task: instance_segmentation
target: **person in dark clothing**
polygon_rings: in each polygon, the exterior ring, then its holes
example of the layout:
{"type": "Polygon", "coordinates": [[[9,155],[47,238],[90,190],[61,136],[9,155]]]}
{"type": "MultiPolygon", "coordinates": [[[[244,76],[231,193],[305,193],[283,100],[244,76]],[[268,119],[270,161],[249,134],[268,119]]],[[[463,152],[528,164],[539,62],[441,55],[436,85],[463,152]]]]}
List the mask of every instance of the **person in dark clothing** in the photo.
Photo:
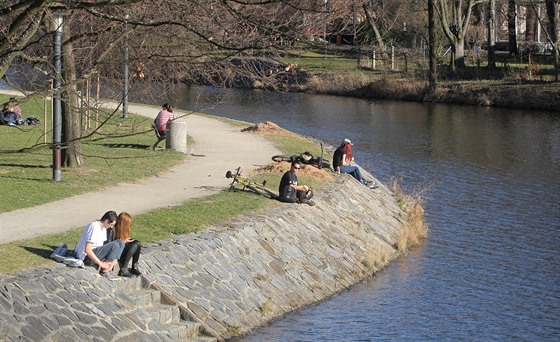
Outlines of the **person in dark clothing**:
{"type": "Polygon", "coordinates": [[[301,169],[301,165],[298,161],[294,161],[291,165],[290,170],[285,173],[282,177],[279,187],[279,200],[283,202],[290,203],[303,203],[307,204],[311,206],[315,205],[315,202],[311,200],[313,193],[311,189],[307,186],[303,185],[299,185],[296,173],[301,169]]]}
{"type": "Polygon", "coordinates": [[[335,151],[333,155],[333,169],[338,173],[345,173],[349,174],[362,183],[372,189],[378,186],[372,181],[367,181],[362,175],[359,168],[357,166],[351,165],[351,159],[347,157],[346,150],[347,144],[351,144],[350,139],[345,139],[339,147],[335,151]]]}
{"type": "Polygon", "coordinates": [[[130,238],[130,235],[132,220],[131,216],[125,212],[121,212],[118,216],[114,229],[108,230],[107,235],[108,242],[115,240],[121,240],[125,243],[124,248],[118,262],[119,264],[119,270],[118,275],[124,277],[131,277],[141,275],[138,267],[138,263],[141,251],[141,245],[139,241],[130,238]],[[128,269],[128,264],[132,259],[132,268],[128,269]]]}

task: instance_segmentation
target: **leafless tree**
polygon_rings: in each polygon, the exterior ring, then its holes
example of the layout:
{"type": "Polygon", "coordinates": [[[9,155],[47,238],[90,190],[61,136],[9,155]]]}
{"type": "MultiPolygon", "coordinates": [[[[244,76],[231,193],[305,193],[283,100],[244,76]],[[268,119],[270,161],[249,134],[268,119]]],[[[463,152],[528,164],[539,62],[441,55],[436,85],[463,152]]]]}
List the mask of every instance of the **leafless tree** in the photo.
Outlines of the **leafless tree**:
{"type": "Polygon", "coordinates": [[[509,51],[511,55],[518,55],[517,32],[517,6],[515,0],[508,0],[507,23],[508,21],[508,31],[509,51]]]}
{"type": "MultiPolygon", "coordinates": [[[[14,73],[8,73],[8,68],[20,65],[32,66],[48,77],[52,77],[56,72],[50,59],[52,46],[52,17],[55,11],[64,15],[62,88],[55,95],[63,99],[63,132],[64,164],[70,168],[82,165],[80,142],[82,138],[78,108],[78,89],[84,89],[86,82],[95,76],[112,89],[122,81],[122,66],[126,63],[133,67],[132,79],[137,82],[150,82],[163,85],[175,82],[210,82],[216,84],[229,85],[240,81],[250,83],[258,82],[264,87],[276,87],[282,79],[279,75],[283,69],[276,62],[276,53],[291,42],[305,42],[303,13],[324,13],[323,1],[261,0],[236,1],[232,0],[157,0],[105,0],[101,1],[81,0],[1,0],[0,8],[0,76],[13,86],[18,86],[13,80],[14,73]],[[125,60],[122,50],[125,43],[129,46],[130,56],[125,60]]],[[[44,85],[22,89],[25,93],[46,94],[50,91],[44,85]]],[[[88,134],[99,133],[101,126],[93,128],[88,134]]],[[[114,95],[122,98],[122,92],[116,91],[114,95]]]]}
{"type": "Polygon", "coordinates": [[[429,55],[429,85],[428,89],[430,93],[434,93],[437,87],[437,74],[436,53],[435,49],[436,41],[435,43],[436,38],[435,29],[436,31],[435,18],[435,7],[434,0],[427,0],[428,10],[428,17],[429,55]]]}
{"type": "Polygon", "coordinates": [[[496,0],[489,0],[488,7],[487,32],[488,69],[495,69],[496,67],[495,41],[496,33],[496,0]]]}
{"type": "Polygon", "coordinates": [[[438,0],[438,9],[439,17],[442,29],[450,44],[452,49],[451,67],[453,71],[458,67],[465,67],[465,62],[464,58],[465,54],[464,48],[465,42],[465,36],[469,28],[473,7],[477,4],[483,3],[488,0],[469,0],[465,1],[459,0],[438,0]]]}
{"type": "MultiPolygon", "coordinates": [[[[551,44],[553,51],[555,70],[555,78],[557,82],[560,72],[560,0],[546,0],[545,2],[547,15],[548,19],[548,24],[545,30],[547,37],[548,42],[551,44]]],[[[539,17],[539,21],[542,22],[540,19],[539,17]]]]}

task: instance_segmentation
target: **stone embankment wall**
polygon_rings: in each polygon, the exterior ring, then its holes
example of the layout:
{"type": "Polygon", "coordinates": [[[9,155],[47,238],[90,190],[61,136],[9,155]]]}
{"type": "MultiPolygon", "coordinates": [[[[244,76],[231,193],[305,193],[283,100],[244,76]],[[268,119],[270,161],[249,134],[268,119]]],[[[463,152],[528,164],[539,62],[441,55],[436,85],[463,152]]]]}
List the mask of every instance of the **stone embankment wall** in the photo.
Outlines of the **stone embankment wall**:
{"type": "Polygon", "coordinates": [[[370,276],[398,256],[396,245],[405,215],[399,207],[393,193],[384,186],[370,190],[347,175],[341,175],[332,183],[318,191],[315,197],[316,206],[278,203],[258,213],[239,217],[205,231],[181,236],[174,240],[146,246],[141,258],[142,278],[109,281],[97,275],[93,268],[73,269],[54,263],[47,266],[0,278],[0,340],[149,340],[221,340],[250,331],[294,310],[322,300],[370,276]],[[158,307],[158,311],[144,305],[140,292],[158,307]],[[194,333],[182,333],[193,329],[194,333]]]}

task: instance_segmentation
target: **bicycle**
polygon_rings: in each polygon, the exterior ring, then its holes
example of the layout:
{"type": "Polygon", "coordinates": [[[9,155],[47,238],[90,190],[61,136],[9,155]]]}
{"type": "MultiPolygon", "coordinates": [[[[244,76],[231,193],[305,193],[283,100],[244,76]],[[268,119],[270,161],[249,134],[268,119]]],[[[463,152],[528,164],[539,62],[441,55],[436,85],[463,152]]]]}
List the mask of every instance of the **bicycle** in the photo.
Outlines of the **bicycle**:
{"type": "Polygon", "coordinates": [[[271,191],[266,188],[266,180],[261,183],[258,183],[247,178],[248,177],[241,176],[240,166],[234,172],[228,171],[226,173],[226,178],[233,178],[232,182],[229,188],[229,192],[237,190],[236,186],[235,188],[236,183],[243,186],[242,191],[248,189],[259,195],[265,196],[270,199],[278,199],[278,195],[271,191]]]}
{"type": "Polygon", "coordinates": [[[326,168],[330,169],[331,167],[330,162],[322,157],[323,153],[323,146],[321,143],[321,156],[319,157],[314,156],[309,152],[304,152],[299,155],[286,156],[284,155],[276,155],[272,157],[272,160],[276,162],[280,162],[284,161],[291,162],[297,161],[303,164],[310,165],[314,166],[320,169],[322,168],[326,168]]]}

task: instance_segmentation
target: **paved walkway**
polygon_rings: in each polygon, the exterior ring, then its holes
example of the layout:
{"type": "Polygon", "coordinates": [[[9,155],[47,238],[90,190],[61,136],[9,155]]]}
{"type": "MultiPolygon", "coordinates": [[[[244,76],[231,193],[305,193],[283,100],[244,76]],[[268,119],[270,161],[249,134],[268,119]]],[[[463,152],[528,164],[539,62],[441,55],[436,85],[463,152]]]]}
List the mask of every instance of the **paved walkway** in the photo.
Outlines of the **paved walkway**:
{"type": "MultiPolygon", "coordinates": [[[[194,146],[189,146],[190,158],[183,163],[162,174],[130,184],[123,184],[107,189],[75,196],[36,207],[0,213],[0,243],[6,243],[64,231],[83,226],[100,217],[106,210],[126,211],[134,215],[158,208],[176,205],[184,201],[216,193],[228,186],[229,180],[225,178],[225,172],[240,166],[245,173],[258,167],[270,163],[271,156],[280,153],[271,143],[260,136],[241,132],[239,127],[234,127],[222,121],[195,115],[190,115],[181,120],[187,121],[188,134],[195,140],[194,146]]],[[[158,113],[156,108],[129,104],[129,112],[153,118],[158,113]]]]}

